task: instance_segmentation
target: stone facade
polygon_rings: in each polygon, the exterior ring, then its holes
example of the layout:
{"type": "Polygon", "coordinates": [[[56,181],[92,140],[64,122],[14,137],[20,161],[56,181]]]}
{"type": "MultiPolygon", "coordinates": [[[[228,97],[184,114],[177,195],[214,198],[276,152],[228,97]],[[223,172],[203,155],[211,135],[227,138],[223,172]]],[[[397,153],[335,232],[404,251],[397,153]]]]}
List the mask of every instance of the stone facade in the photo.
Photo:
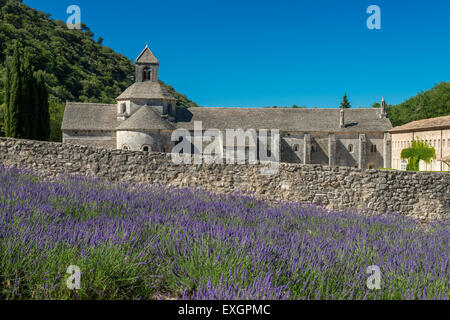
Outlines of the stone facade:
{"type": "Polygon", "coordinates": [[[446,173],[422,173],[395,171],[365,170],[353,168],[281,163],[278,173],[271,175],[261,175],[260,170],[265,164],[251,165],[247,164],[237,165],[219,164],[207,165],[174,165],[169,154],[105,149],[78,145],[0,138],[0,163],[6,166],[15,166],[32,169],[47,177],[54,178],[67,173],[86,176],[95,176],[114,181],[137,183],[157,183],[171,186],[200,188],[222,193],[228,193],[237,191],[250,192],[263,199],[276,202],[284,200],[317,204],[332,209],[345,209],[352,208],[382,213],[392,211],[424,220],[441,219],[447,220],[450,216],[450,176],[446,173]]]}
{"type": "Polygon", "coordinates": [[[394,128],[390,132],[392,139],[392,168],[399,170],[406,170],[407,160],[405,159],[401,159],[401,151],[406,148],[410,147],[413,141],[418,140],[426,142],[430,146],[434,147],[436,154],[436,159],[431,159],[430,163],[420,162],[420,171],[450,171],[450,115],[442,117],[428,119],[416,121],[394,128]]]}

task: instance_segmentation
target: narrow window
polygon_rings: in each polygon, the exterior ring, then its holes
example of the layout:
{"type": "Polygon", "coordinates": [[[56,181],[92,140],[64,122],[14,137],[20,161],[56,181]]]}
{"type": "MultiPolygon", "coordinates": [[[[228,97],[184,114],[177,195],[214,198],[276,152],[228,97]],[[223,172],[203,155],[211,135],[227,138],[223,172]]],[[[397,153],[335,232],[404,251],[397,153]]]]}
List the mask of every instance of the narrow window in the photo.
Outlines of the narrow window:
{"type": "Polygon", "coordinates": [[[142,147],[142,151],[147,152],[151,151],[150,150],[150,147],[146,145],[142,147]]]}
{"type": "Polygon", "coordinates": [[[121,104],[120,113],[123,114],[126,112],[126,104],[124,103],[121,104]]]}
{"type": "Polygon", "coordinates": [[[293,148],[295,152],[299,151],[299,145],[297,144],[296,143],[293,147],[293,148]]]}
{"type": "Polygon", "coordinates": [[[348,150],[351,154],[353,151],[353,146],[351,143],[348,147],[348,150]]]}

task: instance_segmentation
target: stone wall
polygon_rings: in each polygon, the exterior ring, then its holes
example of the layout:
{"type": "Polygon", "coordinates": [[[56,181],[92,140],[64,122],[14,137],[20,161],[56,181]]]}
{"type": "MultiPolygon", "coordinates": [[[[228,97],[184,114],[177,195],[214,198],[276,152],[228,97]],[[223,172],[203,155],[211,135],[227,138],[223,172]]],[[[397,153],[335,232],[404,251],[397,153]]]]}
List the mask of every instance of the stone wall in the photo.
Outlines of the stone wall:
{"type": "Polygon", "coordinates": [[[397,211],[403,214],[426,220],[440,218],[448,220],[450,213],[450,175],[445,173],[420,173],[393,171],[365,170],[351,168],[281,163],[278,173],[271,175],[261,175],[261,168],[265,165],[218,165],[176,165],[172,163],[170,154],[110,150],[76,145],[0,138],[0,162],[5,166],[15,166],[34,169],[46,177],[54,177],[67,173],[88,176],[97,176],[113,181],[156,183],[180,187],[196,187],[219,192],[249,191],[261,198],[273,201],[287,200],[319,204],[334,209],[354,208],[376,212],[397,211]]]}

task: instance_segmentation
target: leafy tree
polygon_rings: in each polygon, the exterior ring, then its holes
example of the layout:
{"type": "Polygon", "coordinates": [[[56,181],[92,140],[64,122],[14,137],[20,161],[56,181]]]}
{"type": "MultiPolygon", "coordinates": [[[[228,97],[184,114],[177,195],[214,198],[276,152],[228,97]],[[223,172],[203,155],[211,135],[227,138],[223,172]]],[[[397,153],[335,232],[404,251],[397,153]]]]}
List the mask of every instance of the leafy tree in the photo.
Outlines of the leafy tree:
{"type": "Polygon", "coordinates": [[[412,142],[411,147],[403,149],[401,152],[401,159],[408,159],[407,170],[410,171],[419,171],[420,160],[426,161],[424,162],[429,163],[432,158],[435,158],[435,151],[434,147],[428,146],[425,141],[416,140],[412,142]]]}
{"type": "Polygon", "coordinates": [[[345,94],[342,101],[340,105],[340,108],[351,108],[350,102],[349,102],[347,98],[347,94],[345,92],[345,94]]]}
{"type": "MultiPolygon", "coordinates": [[[[402,125],[413,121],[443,116],[450,115],[450,82],[441,82],[429,90],[422,92],[398,105],[386,105],[386,109],[387,115],[394,127],[402,125]]],[[[372,105],[372,107],[379,107],[379,103],[377,102],[372,105]]]]}

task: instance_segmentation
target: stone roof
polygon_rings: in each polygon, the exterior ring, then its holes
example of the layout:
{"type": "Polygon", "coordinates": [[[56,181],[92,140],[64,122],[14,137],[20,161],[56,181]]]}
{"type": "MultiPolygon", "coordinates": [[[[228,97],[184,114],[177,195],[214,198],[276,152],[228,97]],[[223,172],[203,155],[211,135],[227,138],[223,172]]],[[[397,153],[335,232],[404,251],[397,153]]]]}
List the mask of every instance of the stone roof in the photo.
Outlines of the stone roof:
{"type": "Polygon", "coordinates": [[[117,100],[140,99],[150,100],[154,99],[171,100],[176,100],[166,89],[161,86],[159,82],[153,81],[146,81],[144,82],[136,82],[126,89],[121,95],[116,98],[117,100]]]}
{"type": "Polygon", "coordinates": [[[173,125],[166,119],[162,118],[161,115],[150,106],[142,106],[133,115],[118,126],[117,129],[118,131],[133,130],[171,130],[175,129],[173,125]]]}
{"type": "Polygon", "coordinates": [[[430,130],[450,128],[450,115],[445,116],[428,119],[419,120],[411,122],[401,126],[398,126],[389,131],[391,133],[396,133],[416,131],[425,131],[430,130]]]}
{"type": "Polygon", "coordinates": [[[135,62],[137,64],[159,64],[159,62],[156,57],[149,48],[148,45],[147,45],[138,57],[135,62]]]}
{"type": "Polygon", "coordinates": [[[120,122],[117,119],[117,109],[115,104],[78,103],[68,102],[66,105],[62,125],[62,130],[97,130],[110,131],[115,129],[120,122]]]}
{"type": "Polygon", "coordinates": [[[117,130],[172,130],[180,127],[189,130],[194,130],[194,121],[202,121],[203,129],[217,129],[221,130],[230,129],[279,129],[281,131],[318,132],[384,132],[393,128],[388,118],[379,118],[379,109],[345,109],[345,128],[339,128],[339,109],[267,108],[214,108],[196,107],[187,109],[183,108],[177,108],[176,122],[170,122],[151,107],[143,106],[127,120],[117,120],[117,114],[116,105],[81,103],[67,103],[61,130],[102,130],[106,131],[117,130]]]}
{"type": "Polygon", "coordinates": [[[212,128],[220,130],[238,128],[247,129],[252,128],[257,129],[279,129],[283,131],[324,132],[382,132],[390,130],[392,127],[390,120],[386,118],[379,118],[380,109],[376,108],[346,109],[344,114],[346,127],[340,129],[340,109],[315,109],[293,108],[215,108],[195,107],[187,109],[177,108],[177,121],[175,124],[177,128],[184,128],[188,130],[193,130],[193,121],[202,121],[203,129],[212,128]]]}

